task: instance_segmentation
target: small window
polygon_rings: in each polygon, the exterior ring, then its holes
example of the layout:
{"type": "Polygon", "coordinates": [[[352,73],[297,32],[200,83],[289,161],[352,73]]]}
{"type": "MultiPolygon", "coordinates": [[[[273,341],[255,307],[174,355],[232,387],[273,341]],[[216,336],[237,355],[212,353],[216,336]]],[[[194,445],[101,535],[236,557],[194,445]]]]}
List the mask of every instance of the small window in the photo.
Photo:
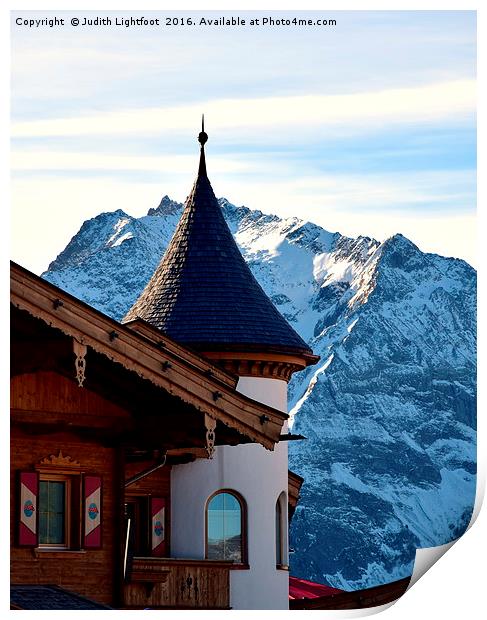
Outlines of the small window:
{"type": "Polygon", "coordinates": [[[279,498],[276,503],[276,513],[275,517],[276,521],[275,525],[276,539],[276,565],[280,566],[284,563],[283,558],[282,521],[282,510],[279,498]]]}
{"type": "Polygon", "coordinates": [[[101,477],[93,474],[85,475],[80,463],[69,456],[64,455],[60,449],[58,454],[43,458],[35,467],[35,472],[20,472],[20,497],[29,503],[23,506],[18,519],[24,526],[19,533],[19,546],[41,547],[45,551],[51,549],[55,551],[66,550],[95,549],[101,547],[101,518],[102,514],[101,477]]]}
{"type": "Polygon", "coordinates": [[[246,563],[245,542],[245,504],[243,498],[232,491],[220,491],[211,497],[207,503],[206,518],[206,559],[233,561],[237,563],[246,563]]]}
{"type": "Polygon", "coordinates": [[[287,502],[286,493],[282,492],[278,498],[275,507],[275,536],[276,558],[276,568],[287,568],[288,563],[287,542],[287,512],[286,508],[287,502]]]}
{"type": "Polygon", "coordinates": [[[71,483],[69,477],[57,475],[50,476],[41,476],[39,484],[39,545],[44,546],[66,548],[70,547],[70,517],[71,483]]]}

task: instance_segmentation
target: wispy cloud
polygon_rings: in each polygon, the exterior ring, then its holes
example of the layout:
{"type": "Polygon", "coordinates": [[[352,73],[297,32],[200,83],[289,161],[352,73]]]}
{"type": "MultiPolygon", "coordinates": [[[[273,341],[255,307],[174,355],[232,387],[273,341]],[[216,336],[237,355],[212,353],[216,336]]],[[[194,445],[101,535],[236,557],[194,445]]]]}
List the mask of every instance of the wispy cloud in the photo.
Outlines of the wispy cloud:
{"type": "Polygon", "coordinates": [[[215,192],[235,202],[283,216],[297,215],[348,235],[365,234],[379,238],[401,231],[427,250],[474,259],[475,151],[475,13],[466,11],[344,11],[339,14],[339,27],[333,30],[265,29],[170,29],[139,32],[131,29],[100,29],[32,31],[14,27],[12,41],[13,247],[15,259],[37,271],[42,270],[85,220],[104,210],[123,209],[136,217],[145,214],[165,193],[181,201],[188,194],[196,170],[198,147],[195,140],[201,113],[206,113],[210,137],[207,151],[210,174],[215,192]]]}
{"type": "Polygon", "coordinates": [[[343,212],[355,212],[361,210],[371,212],[399,212],[406,207],[418,216],[418,209],[424,213],[434,210],[436,205],[445,211],[455,209],[462,212],[466,207],[472,212],[475,202],[475,195],[471,192],[475,182],[475,172],[468,170],[438,171],[420,171],[414,173],[348,174],[323,175],[315,177],[302,177],[286,183],[286,194],[298,196],[309,205],[318,205],[323,207],[340,205],[343,212]]]}
{"type": "MultiPolygon", "coordinates": [[[[11,170],[16,171],[91,171],[95,170],[112,171],[163,171],[167,173],[187,173],[195,167],[195,156],[185,155],[163,156],[121,155],[116,153],[74,152],[50,150],[30,150],[14,149],[11,154],[11,170]]],[[[238,160],[231,158],[213,157],[211,163],[213,171],[225,173],[231,173],[248,170],[249,166],[243,159],[238,160]]]]}
{"type": "Polygon", "coordinates": [[[36,121],[14,122],[11,133],[15,137],[35,137],[46,136],[128,134],[150,135],[156,132],[187,131],[203,111],[211,117],[215,132],[237,128],[247,131],[258,132],[265,128],[279,127],[285,129],[318,125],[332,126],[339,124],[361,128],[372,123],[381,126],[389,124],[434,121],[455,117],[471,116],[475,109],[475,82],[471,80],[457,80],[416,87],[391,89],[342,95],[312,95],[300,96],[222,99],[214,100],[209,99],[187,106],[119,110],[99,115],[87,115],[36,121]]]}

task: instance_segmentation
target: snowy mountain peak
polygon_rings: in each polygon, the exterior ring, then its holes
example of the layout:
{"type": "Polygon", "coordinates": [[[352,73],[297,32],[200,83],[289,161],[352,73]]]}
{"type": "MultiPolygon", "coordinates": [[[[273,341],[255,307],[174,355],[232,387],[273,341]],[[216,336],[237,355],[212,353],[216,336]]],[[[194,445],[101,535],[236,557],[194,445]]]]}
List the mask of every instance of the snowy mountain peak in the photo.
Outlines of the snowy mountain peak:
{"type": "Polygon", "coordinates": [[[427,255],[423,254],[415,244],[401,234],[396,234],[383,242],[383,259],[391,268],[400,268],[409,271],[419,268],[423,265],[427,255]]]}
{"type": "Polygon", "coordinates": [[[89,257],[98,252],[114,233],[119,223],[125,221],[129,222],[133,219],[120,209],[115,210],[117,211],[101,213],[95,217],[84,222],[79,231],[71,240],[66,247],[48,267],[48,272],[52,271],[54,272],[68,268],[75,268],[79,265],[84,263],[89,257]]]}
{"type": "Polygon", "coordinates": [[[177,202],[170,199],[166,194],[161,200],[157,208],[149,208],[147,215],[150,216],[164,216],[173,214],[182,210],[182,204],[177,202]]]}

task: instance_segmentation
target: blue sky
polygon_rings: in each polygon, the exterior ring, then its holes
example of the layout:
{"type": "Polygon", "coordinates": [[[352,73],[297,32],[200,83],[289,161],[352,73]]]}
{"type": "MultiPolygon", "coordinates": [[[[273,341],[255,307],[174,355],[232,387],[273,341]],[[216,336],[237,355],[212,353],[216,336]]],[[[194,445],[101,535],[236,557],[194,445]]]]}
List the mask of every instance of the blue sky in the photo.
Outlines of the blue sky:
{"type": "MultiPolygon", "coordinates": [[[[350,236],[367,235],[381,239],[400,231],[425,250],[463,258],[475,265],[476,142],[475,125],[475,12],[459,11],[326,11],[326,15],[310,11],[305,17],[326,17],[338,20],[335,27],[220,27],[126,28],[122,26],[34,29],[14,25],[19,13],[12,13],[12,250],[14,260],[40,274],[87,218],[118,207],[135,216],[143,215],[166,194],[183,201],[189,191],[197,167],[199,118],[204,111],[210,139],[207,146],[209,174],[217,196],[225,196],[232,202],[284,216],[295,215],[350,236]]],[[[158,14],[130,12],[65,13],[65,18],[143,15],[154,18],[158,14]]],[[[228,13],[248,19],[264,16],[234,10],[228,13]]],[[[205,11],[202,15],[217,17],[225,13],[205,11]]],[[[192,10],[186,14],[198,20],[200,14],[192,10]]],[[[29,18],[50,16],[28,12],[29,18]]],[[[272,15],[288,17],[284,11],[272,15]]]]}

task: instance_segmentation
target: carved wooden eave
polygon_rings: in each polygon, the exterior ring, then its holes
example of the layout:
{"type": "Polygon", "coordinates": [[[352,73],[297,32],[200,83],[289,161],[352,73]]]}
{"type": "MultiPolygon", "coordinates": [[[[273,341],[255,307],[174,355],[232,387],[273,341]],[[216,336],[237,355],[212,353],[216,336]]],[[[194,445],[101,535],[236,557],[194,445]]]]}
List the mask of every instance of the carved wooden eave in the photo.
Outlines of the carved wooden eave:
{"type": "Polygon", "coordinates": [[[75,471],[79,473],[82,467],[80,463],[67,455],[64,455],[60,449],[57,456],[53,454],[42,459],[36,466],[36,470],[46,472],[70,473],[75,471]]]}
{"type": "Polygon", "coordinates": [[[216,364],[233,374],[240,376],[246,376],[279,379],[289,382],[293,373],[304,369],[307,364],[307,360],[302,356],[286,354],[259,352],[235,351],[204,351],[202,354],[216,364]]]}
{"type": "Polygon", "coordinates": [[[179,345],[161,333],[138,321],[123,325],[16,264],[11,263],[11,301],[14,306],[25,311],[110,359],[199,410],[271,450],[278,441],[287,414],[257,402],[235,391],[237,378],[192,352],[179,345]]]}
{"type": "Polygon", "coordinates": [[[291,519],[297,505],[299,501],[301,487],[305,479],[288,469],[288,495],[289,515],[289,519],[291,519]]]}

